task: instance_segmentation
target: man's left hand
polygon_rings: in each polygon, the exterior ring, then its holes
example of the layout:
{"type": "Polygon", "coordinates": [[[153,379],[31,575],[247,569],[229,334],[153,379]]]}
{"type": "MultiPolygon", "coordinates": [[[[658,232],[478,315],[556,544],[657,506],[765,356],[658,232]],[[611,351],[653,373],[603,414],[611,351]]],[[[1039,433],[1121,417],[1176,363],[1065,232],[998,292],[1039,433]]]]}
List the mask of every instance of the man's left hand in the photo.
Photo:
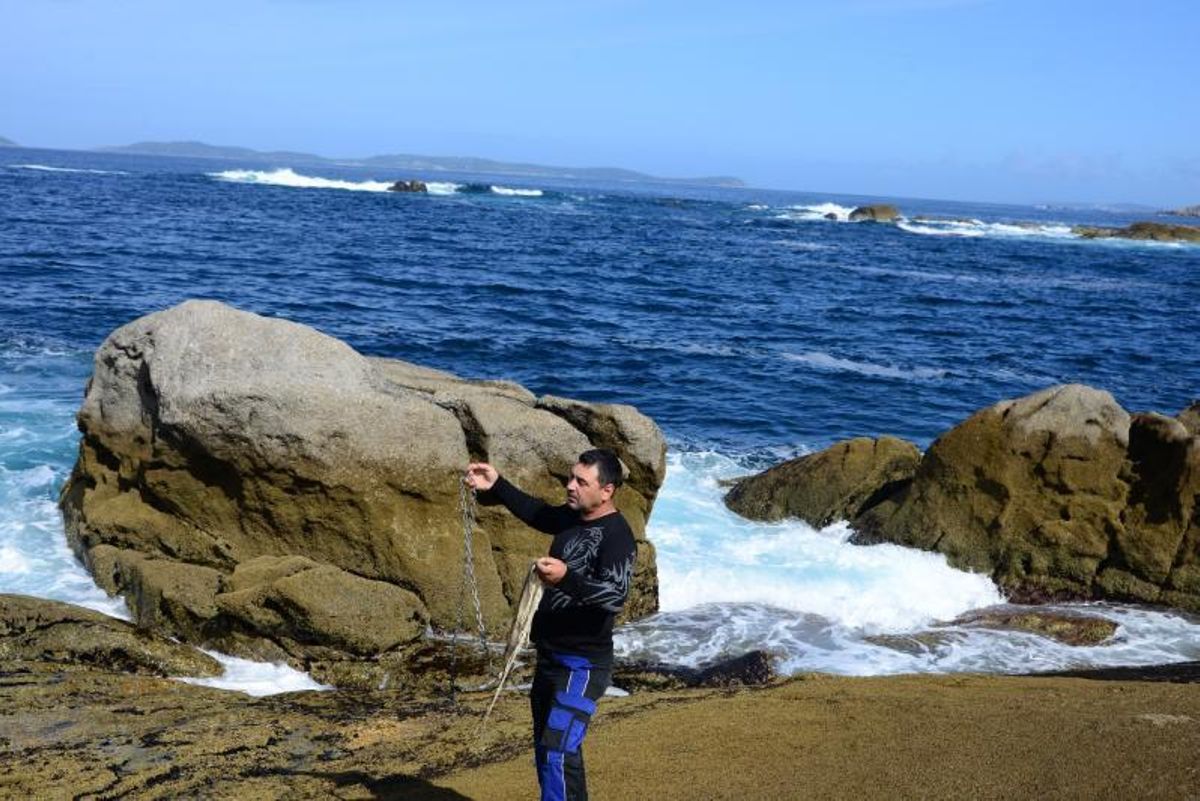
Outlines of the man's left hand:
{"type": "Polygon", "coordinates": [[[535,565],[539,578],[546,584],[552,586],[557,585],[563,578],[567,571],[567,564],[561,560],[547,556],[537,559],[535,565]]]}

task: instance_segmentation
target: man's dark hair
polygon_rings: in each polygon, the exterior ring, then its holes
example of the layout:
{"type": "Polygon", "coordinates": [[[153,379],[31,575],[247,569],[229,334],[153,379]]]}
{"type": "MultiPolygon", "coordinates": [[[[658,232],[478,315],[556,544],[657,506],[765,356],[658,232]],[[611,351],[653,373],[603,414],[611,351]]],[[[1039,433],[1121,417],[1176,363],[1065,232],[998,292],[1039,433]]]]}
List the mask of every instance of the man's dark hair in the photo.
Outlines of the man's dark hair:
{"type": "Polygon", "coordinates": [[[601,487],[612,483],[617,489],[623,484],[623,474],[621,462],[613,451],[603,448],[584,451],[578,458],[579,463],[587,466],[596,465],[598,474],[598,479],[601,487]]]}

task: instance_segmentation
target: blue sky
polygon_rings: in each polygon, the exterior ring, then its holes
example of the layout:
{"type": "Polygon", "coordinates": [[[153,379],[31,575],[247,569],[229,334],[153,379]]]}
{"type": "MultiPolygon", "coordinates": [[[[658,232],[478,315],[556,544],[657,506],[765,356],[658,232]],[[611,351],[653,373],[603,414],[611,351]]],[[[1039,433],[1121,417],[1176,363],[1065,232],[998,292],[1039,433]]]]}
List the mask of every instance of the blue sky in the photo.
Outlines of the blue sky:
{"type": "Polygon", "coordinates": [[[393,152],[475,156],[575,166],[620,166],[668,176],[735,174],[755,186],[830,192],[1021,202],[1088,201],[1172,205],[1200,203],[1200,82],[1194,77],[1200,45],[1200,2],[1187,1],[839,0],[776,2],[384,2],[380,0],[292,0],[190,3],[138,0],[0,0],[5,40],[0,52],[0,134],[26,145],[71,148],[181,138],[346,157],[393,152]]]}

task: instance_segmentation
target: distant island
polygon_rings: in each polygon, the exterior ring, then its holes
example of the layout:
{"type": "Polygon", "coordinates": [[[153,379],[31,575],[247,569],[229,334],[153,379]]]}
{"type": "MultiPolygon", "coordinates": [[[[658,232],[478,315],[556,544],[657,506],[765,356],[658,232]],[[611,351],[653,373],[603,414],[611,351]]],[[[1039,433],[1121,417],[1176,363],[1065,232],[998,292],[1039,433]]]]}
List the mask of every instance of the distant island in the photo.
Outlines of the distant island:
{"type": "Polygon", "coordinates": [[[0,135],[0,147],[19,147],[19,145],[15,142],[0,135]]]}
{"type": "Polygon", "coordinates": [[[212,159],[286,162],[290,165],[303,164],[329,164],[374,167],[407,171],[485,173],[515,176],[631,182],[649,182],[730,187],[744,187],[744,182],[736,177],[720,176],[692,178],[665,178],[619,168],[595,167],[561,167],[522,163],[513,163],[473,157],[451,157],[404,154],[391,154],[349,159],[335,159],[309,153],[286,151],[261,151],[237,146],[219,146],[198,142],[140,142],[128,145],[96,148],[103,151],[130,154],[212,159]]]}
{"type": "Polygon", "coordinates": [[[1165,214],[1174,216],[1195,217],[1200,217],[1200,205],[1193,205],[1163,212],[1165,214]]]}

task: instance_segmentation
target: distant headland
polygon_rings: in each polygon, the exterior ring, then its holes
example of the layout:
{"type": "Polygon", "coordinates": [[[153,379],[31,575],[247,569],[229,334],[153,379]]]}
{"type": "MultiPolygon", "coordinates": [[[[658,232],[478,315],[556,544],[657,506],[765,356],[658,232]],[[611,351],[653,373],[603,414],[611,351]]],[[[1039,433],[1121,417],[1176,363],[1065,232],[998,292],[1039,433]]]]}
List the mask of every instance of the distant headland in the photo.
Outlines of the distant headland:
{"type": "Polygon", "coordinates": [[[326,157],[310,153],[287,151],[260,151],[244,147],[212,145],[200,142],[140,142],[128,145],[96,148],[104,152],[194,158],[260,160],[287,162],[291,164],[336,164],[344,166],[376,167],[409,171],[437,172],[484,173],[520,176],[629,182],[647,182],[732,187],[745,187],[744,181],[735,177],[721,176],[690,178],[664,178],[621,168],[599,167],[561,167],[524,163],[514,163],[474,157],[453,157],[404,154],[390,154],[348,159],[326,157]]]}
{"type": "Polygon", "coordinates": [[[0,147],[18,147],[19,145],[15,142],[0,135],[0,147]]]}

